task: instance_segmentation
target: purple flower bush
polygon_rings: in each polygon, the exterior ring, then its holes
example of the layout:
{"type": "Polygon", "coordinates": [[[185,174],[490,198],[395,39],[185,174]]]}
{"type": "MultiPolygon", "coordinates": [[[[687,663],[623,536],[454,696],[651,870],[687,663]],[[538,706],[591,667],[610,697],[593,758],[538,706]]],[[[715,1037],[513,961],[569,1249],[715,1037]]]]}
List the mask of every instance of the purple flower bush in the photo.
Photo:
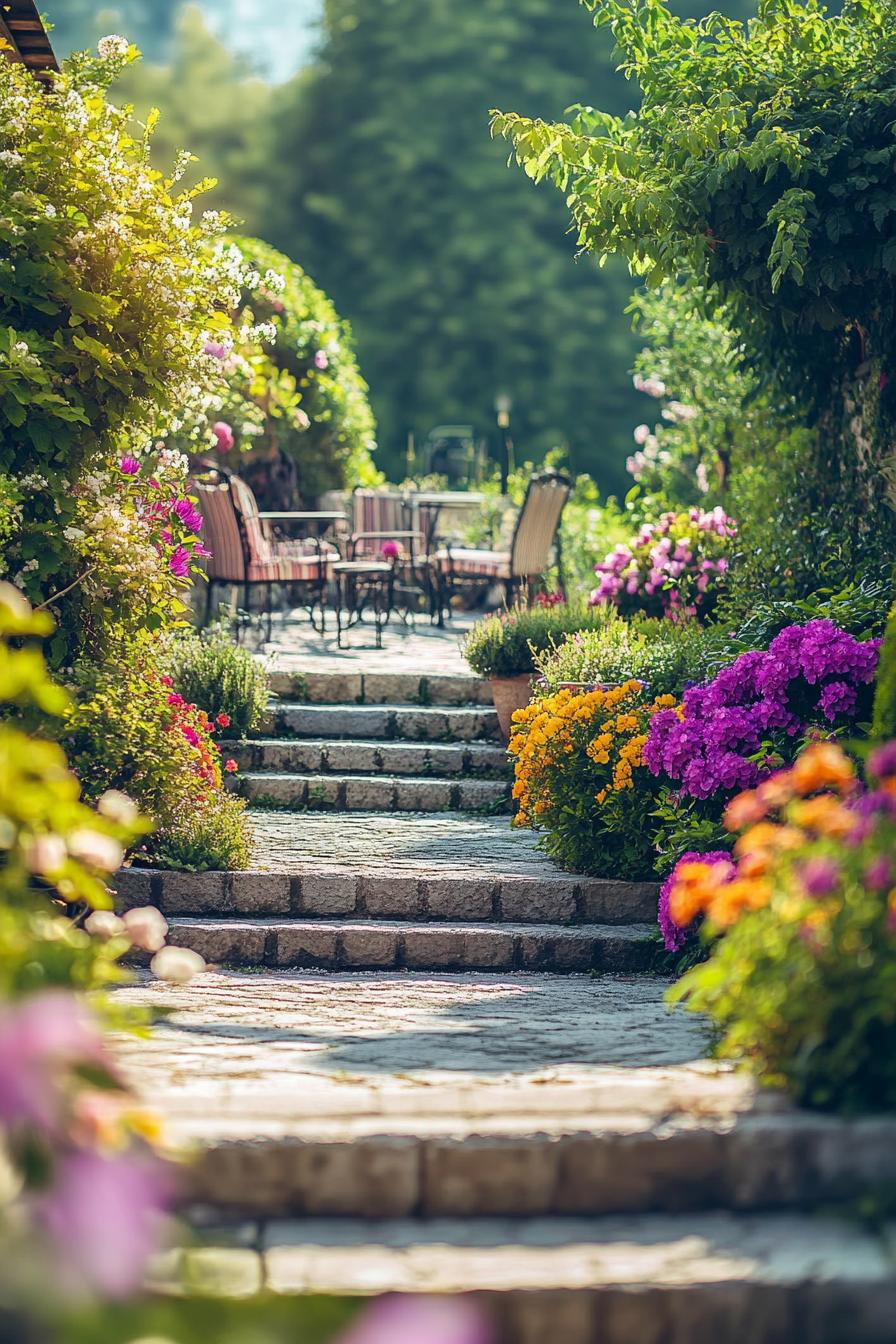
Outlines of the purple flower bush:
{"type": "Polygon", "coordinates": [[[662,514],[656,523],[647,523],[629,544],[618,544],[595,569],[600,581],[590,598],[592,606],[613,603],[625,616],[639,612],[652,616],[708,616],[728,571],[727,541],[738,533],[736,524],[719,506],[707,512],[696,507],[682,513],[668,512],[662,514]]]}
{"type": "Polygon", "coordinates": [[[682,795],[702,800],[752,787],[777,764],[776,751],[786,759],[794,754],[792,748],[812,725],[838,726],[856,716],[877,668],[880,640],[861,642],[826,619],[788,627],[773,640],[768,651],[751,651],[740,656],[709,683],[686,691],[681,709],[663,711],[654,717],[644,751],[645,762],[652,773],[680,782],[682,795]]]}

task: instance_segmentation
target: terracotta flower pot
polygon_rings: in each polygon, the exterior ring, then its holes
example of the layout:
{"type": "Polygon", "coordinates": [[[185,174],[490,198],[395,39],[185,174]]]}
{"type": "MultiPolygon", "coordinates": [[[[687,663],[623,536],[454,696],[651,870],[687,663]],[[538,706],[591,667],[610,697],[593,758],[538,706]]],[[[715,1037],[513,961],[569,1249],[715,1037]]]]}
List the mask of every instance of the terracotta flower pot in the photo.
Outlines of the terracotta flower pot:
{"type": "Polygon", "coordinates": [[[535,679],[532,674],[526,673],[507,678],[490,678],[490,684],[502,734],[505,741],[509,741],[512,722],[512,715],[516,710],[524,708],[529,704],[535,679]]]}

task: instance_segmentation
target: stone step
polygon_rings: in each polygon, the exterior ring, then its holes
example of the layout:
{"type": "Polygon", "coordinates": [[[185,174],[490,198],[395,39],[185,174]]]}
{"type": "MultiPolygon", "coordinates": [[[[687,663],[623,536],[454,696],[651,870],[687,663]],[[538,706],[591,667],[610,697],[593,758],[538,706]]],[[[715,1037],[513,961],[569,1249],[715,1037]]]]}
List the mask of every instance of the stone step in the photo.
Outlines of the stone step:
{"type": "Polygon", "coordinates": [[[449,778],[403,777],[361,774],[299,774],[246,772],[233,782],[234,790],[258,807],[294,810],[306,809],[359,812],[406,812],[443,813],[447,811],[480,811],[508,813],[512,808],[510,783],[497,780],[453,780],[449,778]]]}
{"type": "Polygon", "coordinates": [[[836,1219],[783,1214],[743,1215],[717,1214],[579,1218],[372,1220],[321,1218],[198,1227],[196,1245],[167,1257],[157,1267],[155,1283],[164,1289],[184,1278],[197,1293],[218,1298],[308,1294],[467,1294],[495,1328],[495,1344],[699,1344],[716,1340],[754,1344],[891,1344],[896,1306],[896,1270],[881,1236],[836,1219]]]}
{"type": "Polygon", "coordinates": [[[533,876],[497,871],[412,873],[381,870],[367,872],[337,871],[327,873],[317,863],[310,869],[288,872],[217,872],[195,873],[125,869],[115,879],[120,908],[155,904],[167,915],[251,915],[337,918],[342,917],[436,921],[467,919],[528,924],[654,924],[657,915],[658,887],[652,883],[636,883],[544,873],[533,876]]]}
{"type": "MultiPolygon", "coordinates": [[[[247,1108],[224,1119],[211,1110],[174,1118],[171,1136],[201,1147],[182,1189],[183,1202],[231,1216],[449,1217],[453,1218],[591,1216],[615,1214],[769,1211],[852,1208],[896,1181],[896,1120],[892,1117],[847,1121],[821,1114],[760,1109],[732,1116],[703,1114],[697,1104],[682,1112],[627,1108],[626,1070],[605,1070],[606,1106],[576,1107],[574,1094],[560,1113],[502,1111],[500,1093],[490,1098],[497,1111],[443,1113],[405,1100],[405,1110],[285,1119],[275,1112],[263,1119],[247,1108]]],[[[417,1093],[438,1090],[432,1075],[417,1085],[417,1093]]],[[[242,1097],[255,1083],[249,1075],[242,1081],[242,1097]]],[[[214,1038],[219,1041],[229,1033],[225,1025],[214,1038]]],[[[648,1076],[660,1070],[633,1070],[648,1076]]]]}
{"type": "Polygon", "coordinates": [[[463,971],[628,972],[649,970],[656,964],[658,948],[654,924],[571,927],[557,925],[464,923],[438,924],[401,921],[343,920],[338,922],[302,919],[173,917],[170,921],[170,942],[197,950],[209,963],[239,967],[312,968],[331,970],[378,970],[463,971]]]}
{"type": "Polygon", "coordinates": [[[182,988],[147,978],[116,992],[116,1001],[167,1013],[148,1040],[122,1035],[115,1056],[140,1097],[159,1114],[173,1146],[198,1149],[198,1161],[184,1172],[183,1203],[251,1217],[543,1217],[716,1211],[799,1211],[836,1205],[880,1207],[881,1193],[896,1187],[896,1116],[848,1119],[796,1110],[780,1094],[758,1090],[747,1074],[700,1059],[708,1042],[695,1015],[667,1012],[662,1001],[667,982],[655,977],[469,974],[269,972],[206,973],[182,988]]]}
{"type": "Polygon", "coordinates": [[[319,774],[349,774],[440,777],[462,776],[468,779],[508,779],[511,773],[509,759],[503,746],[490,743],[445,744],[424,742],[335,741],[304,739],[274,739],[222,742],[222,754],[236,758],[241,771],[262,771],[319,774]]]}
{"type": "Polygon", "coordinates": [[[496,711],[492,708],[418,707],[398,704],[369,705],[315,704],[273,701],[267,710],[262,727],[261,736],[354,740],[406,740],[420,742],[502,742],[496,711]]]}
{"type": "Polygon", "coordinates": [[[491,690],[488,682],[471,675],[457,674],[405,672],[316,671],[308,672],[275,669],[269,675],[269,684],[273,693],[284,699],[317,704],[385,704],[455,706],[492,704],[491,690]]]}

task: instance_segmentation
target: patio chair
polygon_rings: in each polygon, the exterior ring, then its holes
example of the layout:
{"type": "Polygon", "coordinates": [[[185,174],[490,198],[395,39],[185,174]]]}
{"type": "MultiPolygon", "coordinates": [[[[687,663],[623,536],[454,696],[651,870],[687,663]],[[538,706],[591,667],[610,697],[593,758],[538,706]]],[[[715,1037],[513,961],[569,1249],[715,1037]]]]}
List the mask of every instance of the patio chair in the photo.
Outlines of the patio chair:
{"type": "Polygon", "coordinates": [[[410,611],[410,598],[422,596],[433,618],[437,616],[430,550],[435,514],[428,510],[413,510],[407,496],[399,492],[358,487],[352,494],[353,512],[352,531],[348,543],[348,557],[352,561],[383,559],[383,544],[392,541],[399,550],[393,561],[396,590],[405,596],[410,611]]]}
{"type": "Polygon", "coordinates": [[[211,555],[207,568],[208,583],[203,624],[207,624],[212,611],[214,588],[219,585],[234,585],[244,590],[245,610],[249,610],[251,590],[264,586],[268,637],[270,639],[274,584],[298,585],[306,590],[307,606],[312,622],[315,605],[321,606],[321,630],[325,623],[324,606],[326,587],[333,562],[340,558],[338,550],[328,542],[315,538],[299,540],[273,540],[271,523],[301,515],[260,513],[252,490],[238,477],[217,466],[208,476],[195,478],[193,485],[204,520],[204,536],[211,555]]]}
{"type": "Polygon", "coordinates": [[[503,581],[508,605],[525,589],[530,596],[534,581],[542,576],[554,560],[562,574],[562,561],[559,529],[563,511],[572,490],[571,480],[565,474],[547,469],[531,476],[516,522],[509,551],[459,547],[448,544],[437,550],[434,559],[439,582],[439,608],[450,608],[450,602],[458,584],[476,583],[487,586],[503,581]]]}

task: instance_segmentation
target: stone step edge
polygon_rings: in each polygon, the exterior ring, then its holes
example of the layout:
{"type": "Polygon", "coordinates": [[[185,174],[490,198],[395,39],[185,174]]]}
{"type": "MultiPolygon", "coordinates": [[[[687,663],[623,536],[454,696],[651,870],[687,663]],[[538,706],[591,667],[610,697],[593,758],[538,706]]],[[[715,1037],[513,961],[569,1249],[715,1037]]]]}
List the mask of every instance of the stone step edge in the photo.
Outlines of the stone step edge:
{"type": "Polygon", "coordinates": [[[363,812],[372,810],[391,813],[419,810],[430,812],[458,811],[477,812],[485,809],[492,813],[500,804],[503,813],[511,810],[511,783],[505,780],[485,779],[461,780],[449,777],[367,773],[244,771],[229,783],[229,789],[252,802],[254,806],[269,810],[321,810],[363,812]]]}
{"type": "Polygon", "coordinates": [[[469,741],[446,742],[406,739],[353,739],[269,737],[223,740],[218,743],[223,758],[237,756],[241,773],[304,773],[381,775],[391,773],[401,777],[426,779],[449,776],[453,779],[488,780],[509,780],[512,776],[512,766],[505,748],[496,741],[469,741]],[[277,757],[302,757],[302,764],[285,767],[277,763],[277,757]],[[353,758],[365,762],[362,766],[350,763],[353,758]],[[404,761],[399,769],[393,763],[396,759],[404,761]]]}
{"type": "Polygon", "coordinates": [[[457,919],[461,910],[469,917],[499,923],[568,924],[572,927],[611,926],[641,923],[655,925],[659,887],[654,883],[633,883],[596,878],[505,876],[481,876],[450,873],[420,877],[390,873],[324,872],[278,873],[251,871],[190,873],[162,870],[127,868],[120,870],[115,881],[120,908],[155,905],[167,915],[285,915],[305,918],[353,916],[383,919],[457,919]]]}
{"type": "MultiPolygon", "coordinates": [[[[478,1133],[475,1119],[446,1117],[412,1132],[392,1132],[385,1117],[379,1134],[341,1134],[335,1122],[314,1132],[204,1138],[208,1130],[187,1128],[198,1141],[182,1194],[183,1202],[233,1214],[262,1217],[329,1216],[369,1218],[446,1217],[450,1218],[592,1216],[631,1214],[855,1208],[856,1200],[896,1187],[896,1119],[846,1121],[793,1110],[777,1114],[753,1113],[726,1122],[685,1114],[633,1129],[612,1128],[600,1117],[579,1116],[576,1130],[538,1117],[526,1132],[478,1133]]],[[[172,1116],[166,1120],[175,1143],[188,1141],[172,1116]]]]}
{"type": "Polygon", "coordinates": [[[446,674],[350,672],[334,671],[292,671],[274,668],[268,675],[269,688],[277,696],[292,696],[306,704],[332,703],[337,704],[374,704],[393,703],[420,707],[430,705],[444,707],[491,706],[493,702],[490,683],[471,674],[446,674]]]}
{"type": "MultiPolygon", "coordinates": [[[[896,1270],[881,1232],[836,1219],[795,1214],[648,1214],[586,1218],[480,1219],[472,1229],[449,1219],[295,1219],[216,1224],[197,1210],[189,1220],[196,1243],[158,1258],[155,1285],[163,1290],[186,1278],[195,1290],[223,1298],[251,1295],[264,1289],[276,1294],[413,1292],[466,1293],[474,1284],[478,1293],[507,1297],[535,1293],[586,1296],[594,1306],[619,1289],[656,1315],[662,1292],[708,1294],[708,1304],[716,1302],[719,1287],[737,1285],[748,1292],[774,1285],[792,1291],[843,1283],[856,1287],[888,1286],[891,1308],[896,1296],[896,1270]],[[370,1256],[375,1257],[375,1274],[371,1280],[370,1256]]],[[[663,1323],[655,1319],[651,1330],[618,1336],[621,1341],[658,1338],[663,1323]]],[[[606,1338],[604,1332],[582,1336],[583,1343],[606,1338]]],[[[634,1323],[630,1312],[622,1318],[629,1329],[634,1323]]]]}
{"type": "Polygon", "coordinates": [[[449,971],[540,971],[561,974],[599,972],[636,972],[654,969],[658,953],[651,925],[592,926],[578,929],[554,925],[453,923],[431,924],[396,921],[343,921],[173,917],[169,921],[169,943],[195,949],[212,965],[280,969],[449,971]]]}

